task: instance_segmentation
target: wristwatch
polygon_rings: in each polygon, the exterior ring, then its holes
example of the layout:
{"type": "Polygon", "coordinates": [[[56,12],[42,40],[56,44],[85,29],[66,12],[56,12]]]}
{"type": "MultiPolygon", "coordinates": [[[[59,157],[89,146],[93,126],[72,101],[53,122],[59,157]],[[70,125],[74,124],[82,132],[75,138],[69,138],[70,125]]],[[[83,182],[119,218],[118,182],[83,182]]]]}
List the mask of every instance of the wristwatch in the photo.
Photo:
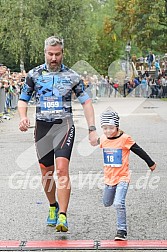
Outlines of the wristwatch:
{"type": "Polygon", "coordinates": [[[89,126],[89,133],[91,133],[91,132],[96,130],[96,127],[94,126],[89,126]]]}

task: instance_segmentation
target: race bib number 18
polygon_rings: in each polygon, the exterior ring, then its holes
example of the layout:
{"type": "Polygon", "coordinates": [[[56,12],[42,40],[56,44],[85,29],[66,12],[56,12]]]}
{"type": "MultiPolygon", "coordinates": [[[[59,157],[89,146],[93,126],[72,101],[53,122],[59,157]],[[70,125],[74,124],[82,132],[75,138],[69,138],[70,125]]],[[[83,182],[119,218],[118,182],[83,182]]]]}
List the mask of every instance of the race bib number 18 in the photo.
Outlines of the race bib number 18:
{"type": "Polygon", "coordinates": [[[122,149],[118,149],[104,148],[103,151],[103,155],[104,165],[106,166],[117,167],[121,167],[122,165],[122,149]]]}

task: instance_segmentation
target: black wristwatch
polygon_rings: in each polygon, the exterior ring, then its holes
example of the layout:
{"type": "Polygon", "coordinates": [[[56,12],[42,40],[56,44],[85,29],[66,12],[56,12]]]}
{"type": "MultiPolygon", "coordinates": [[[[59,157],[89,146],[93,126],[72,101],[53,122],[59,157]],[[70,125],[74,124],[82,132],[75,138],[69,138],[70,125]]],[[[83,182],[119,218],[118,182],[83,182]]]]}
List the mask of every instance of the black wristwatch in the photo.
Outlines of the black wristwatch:
{"type": "Polygon", "coordinates": [[[89,126],[89,133],[91,133],[91,132],[96,130],[96,127],[94,126],[89,126]]]}

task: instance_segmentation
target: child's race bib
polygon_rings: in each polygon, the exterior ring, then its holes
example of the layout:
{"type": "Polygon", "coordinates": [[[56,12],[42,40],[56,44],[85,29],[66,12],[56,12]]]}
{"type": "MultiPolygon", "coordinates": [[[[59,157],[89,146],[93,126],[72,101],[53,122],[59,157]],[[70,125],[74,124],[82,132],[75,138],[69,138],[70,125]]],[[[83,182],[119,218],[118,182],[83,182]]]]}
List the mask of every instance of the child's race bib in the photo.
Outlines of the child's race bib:
{"type": "Polygon", "coordinates": [[[103,155],[104,165],[106,166],[117,167],[121,167],[122,165],[122,149],[117,149],[107,148],[103,148],[103,155]]]}

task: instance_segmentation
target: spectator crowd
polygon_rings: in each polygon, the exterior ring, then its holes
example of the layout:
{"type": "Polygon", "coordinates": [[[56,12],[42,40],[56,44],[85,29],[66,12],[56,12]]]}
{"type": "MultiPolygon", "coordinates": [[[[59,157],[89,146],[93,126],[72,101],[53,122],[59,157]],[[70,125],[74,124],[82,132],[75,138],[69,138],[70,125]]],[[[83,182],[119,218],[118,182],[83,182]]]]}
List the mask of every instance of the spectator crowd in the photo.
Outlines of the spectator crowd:
{"type": "MultiPolygon", "coordinates": [[[[131,61],[135,68],[137,75],[133,72],[132,76],[127,76],[122,82],[117,78],[101,75],[93,75],[89,74],[85,71],[81,77],[83,80],[86,89],[93,102],[97,101],[101,97],[114,97],[121,96],[126,97],[127,95],[136,97],[155,98],[167,98],[167,54],[161,59],[157,57],[150,51],[146,58],[142,57],[137,59],[135,54],[131,56],[131,61]]],[[[9,68],[1,64],[0,65],[0,120],[5,119],[10,119],[12,114],[17,108],[17,104],[18,98],[22,88],[26,75],[26,71],[18,72],[11,72],[9,68]]]]}
{"type": "Polygon", "coordinates": [[[0,120],[5,119],[10,119],[12,114],[14,113],[17,108],[17,103],[18,99],[21,89],[22,85],[23,85],[26,74],[23,70],[23,72],[15,72],[11,73],[10,69],[9,69],[5,66],[1,64],[0,67],[0,120]]]}

